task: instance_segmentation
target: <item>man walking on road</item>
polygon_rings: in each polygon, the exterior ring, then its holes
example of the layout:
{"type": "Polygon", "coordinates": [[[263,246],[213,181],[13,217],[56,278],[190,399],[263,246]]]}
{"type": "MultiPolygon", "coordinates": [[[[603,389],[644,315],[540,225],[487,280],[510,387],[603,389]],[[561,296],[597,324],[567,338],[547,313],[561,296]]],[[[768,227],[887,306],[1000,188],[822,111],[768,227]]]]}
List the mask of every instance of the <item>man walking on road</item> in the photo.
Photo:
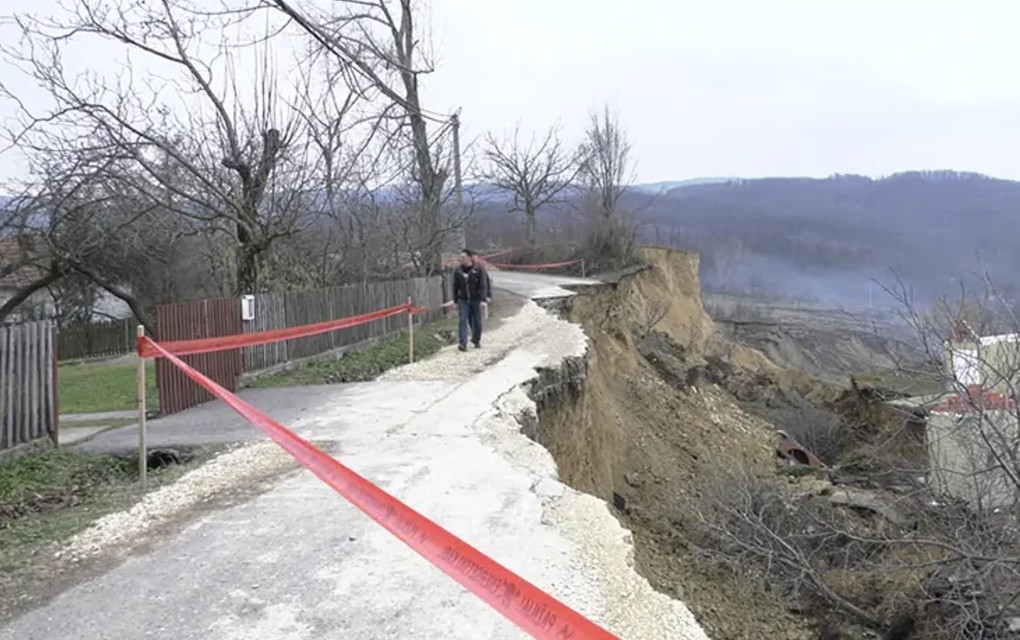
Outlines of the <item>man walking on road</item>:
{"type": "Polygon", "coordinates": [[[454,271],[453,288],[453,297],[458,309],[458,342],[460,351],[467,351],[468,330],[470,327],[472,344],[479,349],[482,331],[482,306],[487,304],[490,294],[488,287],[488,276],[483,267],[475,263],[474,253],[468,249],[464,249],[459,256],[460,266],[454,271]]]}

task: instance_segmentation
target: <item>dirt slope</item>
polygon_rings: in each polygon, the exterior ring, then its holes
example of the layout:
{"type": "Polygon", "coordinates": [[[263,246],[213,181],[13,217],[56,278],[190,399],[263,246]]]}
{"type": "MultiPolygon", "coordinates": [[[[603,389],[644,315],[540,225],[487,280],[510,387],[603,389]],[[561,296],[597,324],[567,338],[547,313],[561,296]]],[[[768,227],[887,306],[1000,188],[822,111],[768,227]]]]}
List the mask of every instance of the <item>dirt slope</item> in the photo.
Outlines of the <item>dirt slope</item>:
{"type": "Polygon", "coordinates": [[[917,338],[895,314],[864,309],[853,310],[818,304],[784,304],[718,295],[707,296],[705,306],[723,337],[758,350],[779,366],[803,370],[820,379],[846,385],[850,375],[899,368],[922,359],[923,355],[913,343],[917,338]]]}
{"type": "Polygon", "coordinates": [[[721,363],[738,368],[740,375],[777,386],[806,384],[799,376],[781,371],[758,352],[731,344],[717,334],[712,321],[701,306],[697,255],[665,249],[644,249],[646,269],[622,277],[616,284],[589,290],[565,302],[565,317],[582,325],[592,343],[585,363],[578,365],[573,384],[563,386],[564,392],[539,394],[539,423],[533,435],[555,455],[563,481],[607,500],[635,533],[637,567],[657,589],[684,600],[715,640],[758,638],[813,638],[805,623],[787,612],[785,603],[762,588],[762,581],[744,573],[738,574],[707,558],[690,542],[694,516],[716,468],[742,465],[771,474],[776,464],[773,449],[775,426],[742,410],[732,395],[717,384],[721,363]]]}

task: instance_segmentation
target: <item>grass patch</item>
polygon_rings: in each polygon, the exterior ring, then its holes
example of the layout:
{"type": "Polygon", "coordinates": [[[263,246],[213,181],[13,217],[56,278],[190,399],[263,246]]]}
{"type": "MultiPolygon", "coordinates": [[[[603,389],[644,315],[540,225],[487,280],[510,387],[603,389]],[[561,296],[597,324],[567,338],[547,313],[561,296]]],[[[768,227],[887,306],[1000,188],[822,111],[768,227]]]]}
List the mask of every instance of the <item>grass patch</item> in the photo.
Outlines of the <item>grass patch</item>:
{"type": "Polygon", "coordinates": [[[79,503],[99,487],[118,482],[127,482],[133,474],[129,461],[103,456],[89,456],[58,450],[53,450],[38,455],[21,458],[0,466],[0,531],[6,531],[14,521],[30,514],[49,512],[79,503]]]}
{"type": "MultiPolygon", "coordinates": [[[[136,461],[110,456],[81,454],[63,450],[51,450],[43,453],[18,459],[0,466],[0,574],[23,573],[31,568],[32,557],[45,545],[67,538],[79,532],[104,515],[128,507],[139,499],[136,461]]],[[[150,469],[150,489],[180,476],[176,467],[150,469]]],[[[0,592],[8,585],[6,580],[0,580],[0,592]]]]}
{"type": "MultiPolygon", "coordinates": [[[[347,353],[338,358],[310,362],[292,370],[259,378],[251,386],[255,388],[287,387],[370,381],[387,371],[408,362],[408,332],[402,332],[399,336],[389,341],[372,346],[363,350],[347,353]]],[[[444,347],[455,342],[456,321],[444,320],[416,328],[414,337],[415,359],[419,360],[431,356],[444,347]]]]}
{"type": "MultiPolygon", "coordinates": [[[[52,450],[18,459],[0,466],[0,619],[11,612],[26,593],[59,575],[46,548],[80,532],[105,515],[130,508],[141,496],[137,482],[137,466],[135,461],[117,457],[81,454],[60,450],[52,450]]],[[[148,477],[150,491],[175,481],[189,470],[201,464],[215,453],[210,451],[183,464],[150,469],[148,477]]]]}
{"type": "MultiPolygon", "coordinates": [[[[94,363],[92,364],[67,364],[58,366],[58,395],[59,411],[64,414],[121,411],[136,409],[136,365],[132,363],[94,363]]],[[[151,360],[146,362],[147,402],[149,409],[158,409],[158,393],[156,389],[155,363],[151,360]]]]}

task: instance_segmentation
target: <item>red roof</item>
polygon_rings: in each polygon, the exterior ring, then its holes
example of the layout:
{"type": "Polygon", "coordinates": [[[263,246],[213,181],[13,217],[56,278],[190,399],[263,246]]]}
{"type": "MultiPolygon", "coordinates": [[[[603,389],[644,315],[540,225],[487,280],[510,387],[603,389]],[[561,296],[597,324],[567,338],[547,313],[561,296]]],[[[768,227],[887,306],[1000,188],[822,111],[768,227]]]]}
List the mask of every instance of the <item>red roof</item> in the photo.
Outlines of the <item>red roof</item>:
{"type": "Polygon", "coordinates": [[[978,340],[979,338],[977,334],[969,325],[966,321],[959,321],[956,325],[950,335],[950,339],[955,342],[973,342],[978,340]]]}
{"type": "Polygon", "coordinates": [[[967,389],[965,393],[955,394],[945,399],[930,410],[935,413],[966,413],[980,411],[1015,411],[1015,400],[1004,395],[990,390],[985,390],[978,386],[972,386],[967,389]]]}

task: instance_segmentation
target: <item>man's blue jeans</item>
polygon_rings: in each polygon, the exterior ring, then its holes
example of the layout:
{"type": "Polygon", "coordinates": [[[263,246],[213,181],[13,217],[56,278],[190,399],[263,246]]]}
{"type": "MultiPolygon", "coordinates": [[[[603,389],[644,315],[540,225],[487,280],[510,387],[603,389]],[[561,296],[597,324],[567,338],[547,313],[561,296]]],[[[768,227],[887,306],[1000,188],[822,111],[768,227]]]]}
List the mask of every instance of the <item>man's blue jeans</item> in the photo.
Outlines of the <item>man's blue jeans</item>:
{"type": "Polygon", "coordinates": [[[474,345],[479,345],[482,333],[481,316],[481,306],[479,302],[469,302],[465,300],[457,300],[458,314],[458,341],[460,347],[467,347],[469,327],[471,334],[471,340],[474,345]]]}

